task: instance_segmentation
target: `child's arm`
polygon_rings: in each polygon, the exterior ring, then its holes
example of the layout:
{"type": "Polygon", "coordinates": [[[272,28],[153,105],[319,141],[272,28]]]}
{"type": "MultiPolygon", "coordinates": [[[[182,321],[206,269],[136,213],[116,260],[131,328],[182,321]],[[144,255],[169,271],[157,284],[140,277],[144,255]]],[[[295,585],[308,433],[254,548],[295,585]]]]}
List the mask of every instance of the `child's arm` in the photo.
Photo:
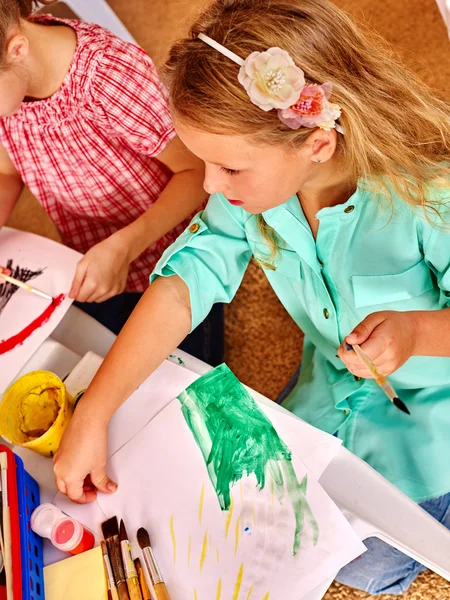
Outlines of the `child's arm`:
{"type": "Polygon", "coordinates": [[[5,225],[14,207],[18,200],[23,189],[23,183],[5,148],[0,143],[0,228],[5,225]]]}
{"type": "Polygon", "coordinates": [[[119,407],[157,367],[189,332],[191,325],[191,312],[188,288],[181,278],[175,275],[171,277],[157,279],[144,295],[113,346],[88,389],[80,401],[65,434],[54,460],[54,468],[58,489],[76,502],[83,503],[93,501],[96,496],[95,488],[106,493],[115,491],[117,486],[108,478],[105,472],[108,422],[119,407]],[[85,479],[89,474],[93,485],[85,486],[85,479]]]}
{"type": "Polygon", "coordinates": [[[204,174],[203,162],[194,157],[185,147],[179,139],[175,136],[157,157],[163,163],[171,169],[174,174],[156,203],[134,222],[90,249],[79,263],[69,296],[83,302],[101,302],[124,291],[130,264],[147,248],[185,219],[205,202],[207,195],[202,186],[204,174]]]}

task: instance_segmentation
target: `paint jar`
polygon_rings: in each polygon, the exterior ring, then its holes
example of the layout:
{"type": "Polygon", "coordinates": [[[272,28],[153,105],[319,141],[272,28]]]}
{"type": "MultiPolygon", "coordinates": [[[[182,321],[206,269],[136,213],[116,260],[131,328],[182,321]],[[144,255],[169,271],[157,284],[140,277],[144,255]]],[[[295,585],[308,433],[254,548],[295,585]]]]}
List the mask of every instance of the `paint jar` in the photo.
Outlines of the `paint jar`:
{"type": "Polygon", "coordinates": [[[62,511],[52,504],[44,503],[36,508],[31,515],[30,520],[30,525],[33,531],[38,535],[45,538],[51,539],[51,534],[54,524],[66,516],[62,511]]]}
{"type": "Polygon", "coordinates": [[[60,550],[75,555],[82,553],[93,548],[95,544],[94,534],[77,521],[67,516],[65,516],[53,525],[50,538],[53,545],[60,550]]]}
{"type": "Polygon", "coordinates": [[[73,413],[73,400],[68,393],[64,384],[59,377],[49,371],[35,371],[23,376],[13,383],[5,393],[0,406],[0,434],[14,444],[28,448],[42,455],[50,457],[54,455],[58,449],[64,432],[73,413]]]}

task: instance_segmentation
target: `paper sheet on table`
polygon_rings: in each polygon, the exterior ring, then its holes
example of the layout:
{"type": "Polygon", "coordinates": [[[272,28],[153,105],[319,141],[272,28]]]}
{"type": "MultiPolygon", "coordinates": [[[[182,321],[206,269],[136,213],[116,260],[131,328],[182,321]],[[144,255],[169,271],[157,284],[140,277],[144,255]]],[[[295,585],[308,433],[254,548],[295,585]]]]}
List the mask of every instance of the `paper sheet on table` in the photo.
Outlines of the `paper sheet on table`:
{"type": "MultiPolygon", "coordinates": [[[[183,367],[166,360],[134,393],[122,406],[112,419],[109,427],[108,458],[110,458],[132,439],[176,397],[200,376],[183,367]]],[[[270,419],[275,413],[279,422],[283,422],[283,433],[286,444],[292,448],[297,448],[296,452],[315,479],[319,479],[325,469],[336,454],[341,444],[340,440],[315,428],[270,402],[269,404],[263,402],[263,396],[250,390],[260,407],[270,419]]],[[[97,501],[87,506],[80,506],[73,503],[60,493],[55,500],[62,510],[80,520],[90,524],[91,528],[96,526],[106,518],[97,501]]],[[[119,473],[119,486],[123,485],[122,474],[119,473]]],[[[30,467],[32,476],[35,468],[34,462],[30,467]]],[[[53,482],[53,476],[51,472],[49,477],[53,482]]]]}
{"type": "Polygon", "coordinates": [[[92,550],[64,560],[44,568],[45,600],[107,600],[107,587],[101,547],[97,547],[92,550]]]}
{"type": "MultiPolygon", "coordinates": [[[[361,541],[338,509],[309,472],[307,498],[320,529],[319,542],[315,547],[312,542],[313,530],[306,526],[300,551],[293,557],[295,518],[287,497],[281,503],[267,484],[262,491],[257,489],[254,478],[245,478],[233,488],[233,509],[222,512],[199,450],[182,414],[178,400],[174,400],[137,435],[108,461],[109,474],[120,481],[119,491],[111,496],[99,495],[98,504],[105,519],[115,515],[125,520],[135,555],[139,552],[135,537],[136,530],[141,526],[147,527],[171,596],[180,600],[190,600],[197,595],[198,600],[209,600],[217,596],[219,586],[223,598],[231,598],[238,588],[243,599],[251,592],[251,597],[275,600],[298,600],[365,550],[361,541]]],[[[308,470],[297,455],[302,449],[300,434],[295,445],[287,441],[289,428],[300,422],[286,417],[274,409],[269,411],[271,420],[280,437],[289,445],[293,453],[293,463],[299,482],[308,470]]],[[[77,507],[72,511],[69,505],[58,501],[58,505],[93,529],[99,527],[91,507],[77,507]]]]}
{"type": "MultiPolygon", "coordinates": [[[[8,283],[0,285],[0,394],[3,393],[23,366],[59,323],[73,301],[67,298],[56,309],[47,321],[30,333],[23,342],[8,350],[17,336],[43,315],[50,305],[50,301],[8,283]]],[[[82,255],[60,244],[36,235],[2,227],[0,231],[0,266],[11,268],[13,277],[31,285],[53,297],[69,293],[77,263],[82,255]]]]}

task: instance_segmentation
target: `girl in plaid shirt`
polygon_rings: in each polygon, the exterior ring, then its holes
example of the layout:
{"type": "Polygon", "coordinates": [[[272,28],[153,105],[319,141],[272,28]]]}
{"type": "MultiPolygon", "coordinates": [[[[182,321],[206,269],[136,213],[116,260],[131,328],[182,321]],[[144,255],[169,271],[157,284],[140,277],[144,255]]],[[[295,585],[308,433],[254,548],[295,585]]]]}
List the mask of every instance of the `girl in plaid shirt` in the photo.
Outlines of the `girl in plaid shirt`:
{"type": "Polygon", "coordinates": [[[202,186],[204,166],[183,145],[174,132],[168,107],[166,91],[150,58],[140,48],[125,42],[98,26],[77,21],[57,19],[49,15],[31,16],[36,0],[0,0],[0,46],[4,49],[0,64],[0,227],[4,225],[20,195],[25,183],[58,227],[65,244],[85,254],[77,269],[70,295],[82,304],[83,308],[117,332],[148,285],[148,277],[165,248],[177,238],[206,199],[202,186]]]}

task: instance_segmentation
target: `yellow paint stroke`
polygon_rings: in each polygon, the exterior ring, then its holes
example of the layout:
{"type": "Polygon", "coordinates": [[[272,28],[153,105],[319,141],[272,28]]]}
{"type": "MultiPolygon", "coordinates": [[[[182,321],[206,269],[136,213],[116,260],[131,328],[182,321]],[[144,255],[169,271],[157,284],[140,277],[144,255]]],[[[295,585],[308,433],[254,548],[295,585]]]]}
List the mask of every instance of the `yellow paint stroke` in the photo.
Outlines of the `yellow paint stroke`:
{"type": "Polygon", "coordinates": [[[222,583],[221,578],[219,578],[217,588],[216,596],[216,600],[221,600],[221,595],[222,583]]]}
{"type": "Polygon", "coordinates": [[[228,514],[225,526],[225,539],[227,539],[230,526],[232,518],[234,507],[234,502],[233,497],[231,494],[230,504],[228,512],[228,514]]]}
{"type": "Polygon", "coordinates": [[[254,586],[254,585],[253,583],[249,591],[247,597],[246,595],[246,600],[250,600],[250,598],[252,594],[254,586]]]}
{"type": "Polygon", "coordinates": [[[218,548],[216,548],[216,560],[219,564],[220,560],[220,553],[218,548]]]}
{"type": "MultiPolygon", "coordinates": [[[[274,494],[274,482],[272,478],[270,481],[270,488],[271,500],[272,508],[274,505],[274,499],[275,501],[274,494]]],[[[265,600],[264,598],[263,600],[265,600]]]]}
{"type": "Polygon", "coordinates": [[[236,522],[235,533],[235,545],[234,554],[236,555],[239,543],[240,527],[241,517],[239,516],[236,522]]]}
{"type": "Polygon", "coordinates": [[[253,502],[252,505],[252,513],[254,525],[256,527],[257,523],[256,525],[256,520],[255,507],[253,502]]]}
{"type": "Polygon", "coordinates": [[[194,589],[194,600],[198,600],[198,597],[196,589],[194,589]]]}
{"type": "Polygon", "coordinates": [[[203,484],[201,489],[199,502],[198,515],[199,524],[201,524],[202,520],[203,509],[204,499],[205,489],[205,485],[203,484]]]}
{"type": "Polygon", "coordinates": [[[270,592],[267,592],[263,599],[264,600],[269,600],[270,592]]]}
{"type": "Polygon", "coordinates": [[[176,563],[177,547],[176,537],[175,533],[174,524],[174,515],[172,515],[170,519],[170,532],[172,541],[173,551],[173,557],[174,563],[176,563]]]}
{"type": "Polygon", "coordinates": [[[245,563],[242,563],[239,570],[237,577],[233,594],[232,599],[233,600],[238,600],[238,598],[243,578],[244,564],[245,563]]]}
{"type": "Polygon", "coordinates": [[[204,537],[201,554],[200,559],[200,571],[202,571],[203,566],[206,559],[208,548],[208,531],[206,531],[204,537]]]}
{"type": "Polygon", "coordinates": [[[188,561],[187,559],[188,564],[188,568],[190,568],[191,559],[191,555],[192,543],[191,534],[189,534],[188,545],[188,561]]]}

